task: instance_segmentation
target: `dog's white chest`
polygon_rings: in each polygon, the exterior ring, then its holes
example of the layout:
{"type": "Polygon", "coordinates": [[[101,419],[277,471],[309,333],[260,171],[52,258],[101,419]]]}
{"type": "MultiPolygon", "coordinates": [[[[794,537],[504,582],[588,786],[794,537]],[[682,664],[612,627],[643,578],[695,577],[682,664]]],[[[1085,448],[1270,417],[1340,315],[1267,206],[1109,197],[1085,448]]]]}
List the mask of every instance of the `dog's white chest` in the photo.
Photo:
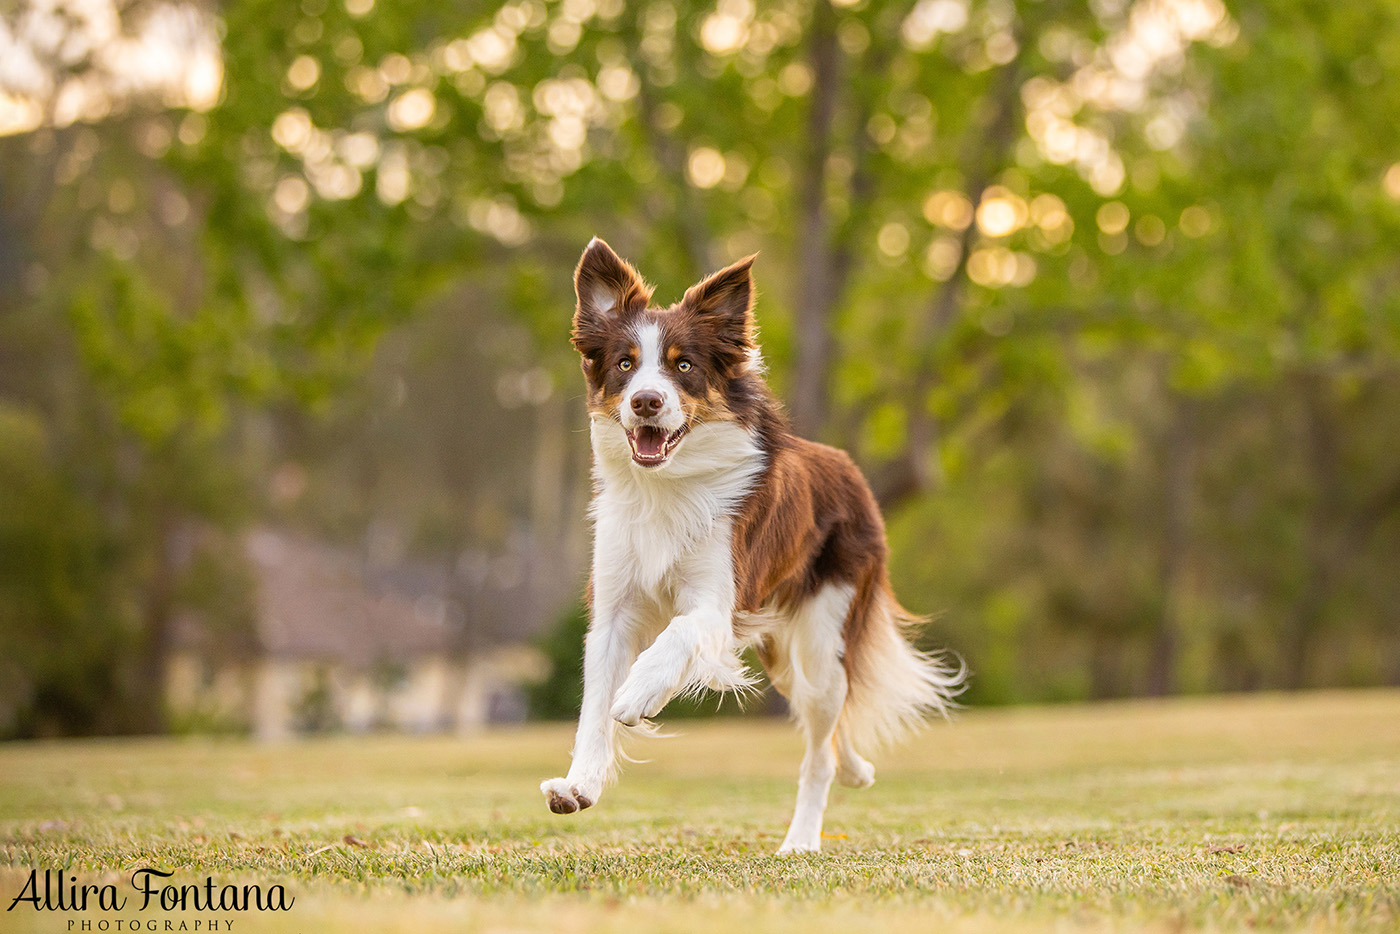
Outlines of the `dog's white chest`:
{"type": "Polygon", "coordinates": [[[627,581],[631,586],[654,594],[664,588],[666,580],[703,541],[710,539],[717,517],[709,515],[692,502],[650,503],[605,489],[599,495],[595,505],[596,524],[595,541],[596,560],[610,572],[627,581]]]}
{"type": "Polygon", "coordinates": [[[708,554],[721,547],[728,559],[727,534],[716,538],[716,531],[724,531],[763,467],[762,453],[748,433],[733,423],[702,425],[692,431],[668,464],[655,470],[632,465],[627,440],[615,423],[594,421],[592,431],[598,489],[592,508],[595,525],[594,571],[654,595],[668,588],[669,578],[684,571],[688,561],[712,562],[720,556],[708,554]]]}

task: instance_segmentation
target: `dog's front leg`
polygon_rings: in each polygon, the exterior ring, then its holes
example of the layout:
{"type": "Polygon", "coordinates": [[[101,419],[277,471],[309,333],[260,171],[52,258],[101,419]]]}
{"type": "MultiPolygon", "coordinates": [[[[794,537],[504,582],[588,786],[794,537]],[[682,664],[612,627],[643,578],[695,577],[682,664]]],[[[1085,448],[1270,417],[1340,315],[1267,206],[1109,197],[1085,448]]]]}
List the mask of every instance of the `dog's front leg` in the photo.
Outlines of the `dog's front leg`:
{"type": "Polygon", "coordinates": [[[744,690],[754,683],[739,659],[733,631],[734,590],[730,552],[730,525],[724,521],[713,531],[703,547],[677,570],[676,609],[680,611],[651,645],[636,658],[611,707],[611,718],[629,726],[656,716],[676,694],[704,687],[720,690],[744,690]]]}
{"type": "Polygon", "coordinates": [[[584,664],[584,691],[570,769],[566,777],[547,780],[540,785],[551,812],[563,814],[587,808],[598,802],[604,786],[612,776],[616,758],[617,723],[609,714],[614,695],[637,654],[633,618],[622,596],[603,585],[596,591],[592,618],[585,641],[584,664]]]}

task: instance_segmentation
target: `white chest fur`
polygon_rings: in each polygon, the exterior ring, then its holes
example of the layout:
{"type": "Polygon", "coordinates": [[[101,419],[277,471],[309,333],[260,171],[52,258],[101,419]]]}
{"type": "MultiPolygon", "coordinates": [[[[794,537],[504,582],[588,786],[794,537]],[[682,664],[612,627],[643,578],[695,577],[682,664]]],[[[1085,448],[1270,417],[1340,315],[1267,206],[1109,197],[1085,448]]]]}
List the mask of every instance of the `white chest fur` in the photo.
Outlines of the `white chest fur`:
{"type": "Polygon", "coordinates": [[[632,462],[628,443],[620,426],[610,419],[595,416],[590,427],[598,492],[591,507],[595,525],[594,574],[606,577],[628,589],[635,588],[659,599],[673,573],[691,557],[711,562],[720,556],[697,554],[708,545],[728,547],[727,540],[716,540],[715,531],[729,527],[729,521],[765,466],[763,452],[746,430],[731,422],[702,424],[691,431],[666,465],[647,469],[632,462]]]}

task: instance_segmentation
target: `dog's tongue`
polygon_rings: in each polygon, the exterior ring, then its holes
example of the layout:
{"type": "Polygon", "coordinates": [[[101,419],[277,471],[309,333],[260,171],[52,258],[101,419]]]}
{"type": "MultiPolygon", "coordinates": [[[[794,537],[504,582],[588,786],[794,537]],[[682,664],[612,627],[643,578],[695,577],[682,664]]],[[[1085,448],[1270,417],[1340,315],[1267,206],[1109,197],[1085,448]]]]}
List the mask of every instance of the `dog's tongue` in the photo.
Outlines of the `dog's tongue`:
{"type": "Polygon", "coordinates": [[[644,457],[659,457],[663,452],[666,434],[662,429],[643,425],[635,434],[635,446],[638,454],[644,457]]]}

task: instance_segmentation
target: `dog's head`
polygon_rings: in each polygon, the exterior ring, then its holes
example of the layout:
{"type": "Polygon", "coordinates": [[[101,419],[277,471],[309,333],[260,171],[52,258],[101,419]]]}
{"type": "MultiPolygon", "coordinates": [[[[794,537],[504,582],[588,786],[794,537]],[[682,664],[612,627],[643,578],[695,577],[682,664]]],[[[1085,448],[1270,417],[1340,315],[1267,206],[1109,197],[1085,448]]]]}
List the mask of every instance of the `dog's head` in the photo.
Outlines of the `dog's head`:
{"type": "Polygon", "coordinates": [[[627,438],[633,463],[650,469],[665,465],[690,432],[703,423],[735,420],[735,394],[741,391],[740,378],[754,370],[757,360],[752,313],[751,256],[719,271],[687,290],[681,301],[665,309],[650,306],[652,288],[602,240],[594,238],[585,250],[575,273],[576,307],[571,341],[582,356],[590,414],[616,421],[627,438]]]}

